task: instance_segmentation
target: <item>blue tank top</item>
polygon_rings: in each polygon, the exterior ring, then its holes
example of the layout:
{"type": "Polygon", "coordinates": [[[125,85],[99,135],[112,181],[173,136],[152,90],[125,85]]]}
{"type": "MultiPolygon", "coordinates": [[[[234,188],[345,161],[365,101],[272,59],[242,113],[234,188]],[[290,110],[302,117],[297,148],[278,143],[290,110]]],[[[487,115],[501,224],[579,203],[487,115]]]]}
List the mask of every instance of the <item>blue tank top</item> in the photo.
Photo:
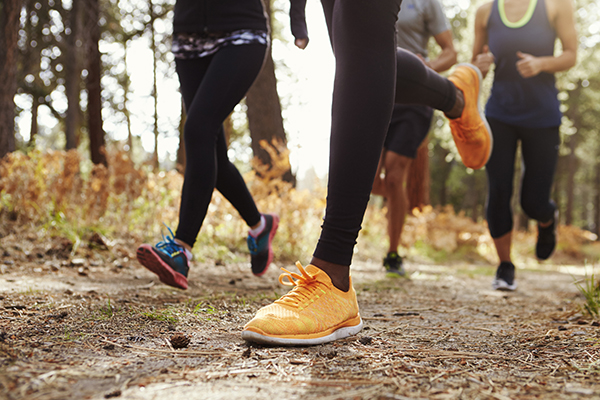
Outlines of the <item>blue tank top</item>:
{"type": "Polygon", "coordinates": [[[562,115],[560,111],[554,75],[544,72],[530,78],[522,78],[516,69],[517,51],[535,56],[550,56],[554,54],[556,34],[549,22],[544,0],[530,0],[530,9],[520,22],[512,23],[502,17],[503,0],[494,0],[487,27],[490,50],[495,58],[496,65],[491,95],[486,106],[486,116],[497,119],[509,124],[531,128],[543,128],[560,126],[562,115]]]}

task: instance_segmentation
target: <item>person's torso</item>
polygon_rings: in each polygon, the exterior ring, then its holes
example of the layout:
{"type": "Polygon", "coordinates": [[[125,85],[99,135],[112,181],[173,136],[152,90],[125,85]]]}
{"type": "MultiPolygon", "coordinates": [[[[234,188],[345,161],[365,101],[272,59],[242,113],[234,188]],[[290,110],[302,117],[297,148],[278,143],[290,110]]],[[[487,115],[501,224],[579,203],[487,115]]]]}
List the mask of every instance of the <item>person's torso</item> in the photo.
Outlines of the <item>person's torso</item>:
{"type": "Polygon", "coordinates": [[[428,42],[431,37],[450,29],[449,24],[443,12],[440,4],[438,0],[403,0],[396,27],[397,33],[397,45],[413,53],[427,57],[427,52],[428,42]]]}
{"type": "Polygon", "coordinates": [[[520,21],[512,22],[507,19],[504,13],[503,0],[494,0],[487,26],[489,48],[495,59],[494,79],[491,96],[486,106],[486,115],[514,125],[529,127],[547,127],[560,125],[561,117],[554,75],[544,72],[529,78],[522,78],[515,65],[519,60],[517,51],[537,57],[554,55],[556,33],[549,21],[544,0],[530,0],[530,7],[520,21]]]}
{"type": "Polygon", "coordinates": [[[201,33],[230,32],[243,29],[258,30],[267,31],[267,21],[261,0],[177,0],[175,4],[174,11],[173,29],[174,33],[182,32],[191,33],[201,33]]]}

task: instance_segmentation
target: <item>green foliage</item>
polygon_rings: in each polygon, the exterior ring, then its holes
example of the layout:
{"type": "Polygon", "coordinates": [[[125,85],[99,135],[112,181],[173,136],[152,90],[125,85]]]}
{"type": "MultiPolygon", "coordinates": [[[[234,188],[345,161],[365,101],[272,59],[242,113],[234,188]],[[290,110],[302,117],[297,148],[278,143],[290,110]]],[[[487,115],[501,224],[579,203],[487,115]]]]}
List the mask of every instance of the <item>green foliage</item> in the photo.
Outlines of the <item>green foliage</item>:
{"type": "Polygon", "coordinates": [[[583,306],[584,310],[593,318],[598,318],[600,315],[600,282],[596,282],[593,272],[588,278],[587,272],[585,277],[574,282],[575,285],[586,301],[583,306]]]}
{"type": "Polygon", "coordinates": [[[141,315],[151,320],[166,322],[174,324],[179,321],[179,317],[177,313],[174,309],[166,309],[164,310],[154,310],[141,312],[141,315]]]}
{"type": "Polygon", "coordinates": [[[120,309],[115,307],[111,302],[111,301],[110,297],[107,297],[107,302],[105,307],[101,307],[99,310],[102,315],[102,319],[111,319],[120,309]]]}

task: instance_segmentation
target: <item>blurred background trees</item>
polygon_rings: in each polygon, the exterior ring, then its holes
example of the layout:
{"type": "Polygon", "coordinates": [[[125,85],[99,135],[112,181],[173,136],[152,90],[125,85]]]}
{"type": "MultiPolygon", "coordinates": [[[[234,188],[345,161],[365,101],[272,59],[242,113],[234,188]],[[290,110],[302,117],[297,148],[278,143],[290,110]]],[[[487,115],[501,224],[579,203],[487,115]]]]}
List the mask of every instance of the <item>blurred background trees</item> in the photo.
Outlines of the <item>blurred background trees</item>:
{"type": "MultiPolygon", "coordinates": [[[[157,169],[170,170],[184,163],[180,147],[183,123],[181,99],[168,96],[166,85],[176,85],[170,42],[173,0],[0,0],[0,156],[16,150],[27,152],[33,149],[76,149],[82,157],[96,164],[107,165],[108,161],[104,148],[114,146],[126,152],[135,163],[157,169]],[[131,58],[141,46],[150,50],[151,56],[140,61],[151,67],[151,75],[142,77],[132,66],[131,58]],[[165,103],[176,106],[176,114],[165,113],[165,103]]],[[[600,37],[599,6],[596,0],[575,0],[576,15],[580,39],[579,64],[569,72],[557,75],[564,116],[561,151],[554,194],[561,211],[561,222],[600,233],[600,139],[596,131],[600,118],[597,106],[600,100],[600,37]]],[[[286,65],[286,57],[270,52],[260,76],[244,102],[238,106],[226,125],[230,146],[230,155],[245,172],[250,169],[249,159],[256,157],[262,166],[254,167],[259,175],[272,169],[274,162],[281,164],[275,169],[287,182],[295,182],[294,172],[289,166],[288,143],[286,106],[292,101],[277,88],[278,77],[293,80],[298,71],[286,65]]],[[[486,183],[485,172],[466,169],[460,161],[444,119],[436,114],[431,133],[423,149],[411,182],[413,205],[449,205],[476,221],[484,219],[486,183]]],[[[484,1],[468,0],[442,0],[453,29],[460,62],[470,61],[474,10],[484,1]]],[[[272,29],[273,51],[291,48],[286,0],[268,0],[272,29]]],[[[514,196],[514,208],[521,227],[528,222],[519,214],[518,191],[514,196]]],[[[484,82],[488,91],[491,77],[484,82]]]]}

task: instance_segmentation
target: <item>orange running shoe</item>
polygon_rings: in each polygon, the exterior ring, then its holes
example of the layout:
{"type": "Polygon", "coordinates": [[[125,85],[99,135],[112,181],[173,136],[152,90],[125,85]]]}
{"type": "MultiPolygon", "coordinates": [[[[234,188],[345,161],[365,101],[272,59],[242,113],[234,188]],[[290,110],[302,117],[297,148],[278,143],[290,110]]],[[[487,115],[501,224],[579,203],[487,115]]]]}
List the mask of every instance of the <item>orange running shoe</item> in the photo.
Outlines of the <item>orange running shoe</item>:
{"type": "Polygon", "coordinates": [[[350,291],[344,292],[335,287],[326,273],[314,265],[307,266],[306,271],[298,261],[296,265],[302,274],[293,273],[282,268],[285,273],[280,275],[279,280],[281,284],[294,287],[291,291],[273,303],[260,309],[254,318],[246,324],[242,333],[242,338],[247,341],[270,345],[296,346],[316,345],[340,339],[357,334],[363,328],[363,323],[359,313],[356,294],[350,280],[350,291]]]}
{"type": "Polygon", "coordinates": [[[487,162],[491,154],[493,142],[490,128],[486,119],[480,107],[479,99],[480,97],[482,77],[480,70],[475,66],[471,64],[464,63],[457,66],[448,78],[457,88],[463,92],[464,98],[464,106],[461,117],[454,119],[449,119],[450,128],[458,151],[465,166],[474,169],[481,169],[487,162]]]}

